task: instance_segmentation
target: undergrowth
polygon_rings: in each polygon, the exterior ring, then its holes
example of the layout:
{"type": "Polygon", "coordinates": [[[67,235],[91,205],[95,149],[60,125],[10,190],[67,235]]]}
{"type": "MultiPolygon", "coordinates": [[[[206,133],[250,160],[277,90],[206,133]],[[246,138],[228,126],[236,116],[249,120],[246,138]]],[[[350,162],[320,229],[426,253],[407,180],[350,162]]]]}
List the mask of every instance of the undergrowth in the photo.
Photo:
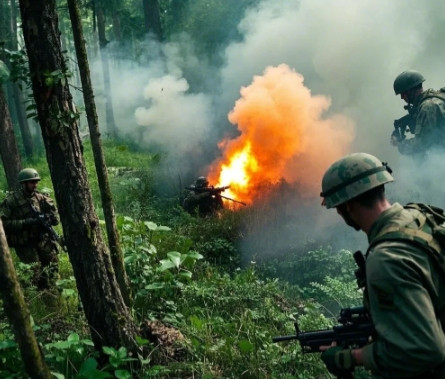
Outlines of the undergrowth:
{"type": "MultiPolygon", "coordinates": [[[[60,254],[60,278],[54,291],[41,293],[30,284],[31,268],[15,259],[15,265],[32,317],[35,332],[47,362],[56,378],[241,378],[328,378],[329,374],[317,354],[303,354],[297,341],[272,343],[273,336],[295,334],[294,323],[297,319],[302,330],[329,328],[335,323],[338,309],[360,304],[361,295],[356,289],[351,252],[335,251],[323,246],[305,252],[289,250],[286,259],[242,263],[239,246],[246,234],[244,212],[225,210],[215,217],[207,219],[195,218],[185,213],[174,198],[162,198],[152,189],[151,182],[159,157],[133,152],[126,145],[117,145],[107,142],[105,148],[126,268],[135,298],[131,312],[137,323],[156,320],[179,331],[183,337],[178,355],[160,357],[155,351],[147,357],[130,357],[125,349],[104,348],[103,354],[108,357],[108,362],[99,365],[98,353],[94,349],[78,295],[73,272],[66,252],[60,254]]],[[[26,378],[19,352],[5,315],[0,311],[0,378],[26,378]]],[[[98,210],[100,201],[90,147],[86,143],[85,150],[92,191],[98,210]]],[[[45,164],[39,161],[38,167],[43,178],[49,177],[45,164]]],[[[45,186],[51,188],[50,181],[44,181],[45,186]]],[[[148,342],[140,338],[141,345],[148,342]]]]}

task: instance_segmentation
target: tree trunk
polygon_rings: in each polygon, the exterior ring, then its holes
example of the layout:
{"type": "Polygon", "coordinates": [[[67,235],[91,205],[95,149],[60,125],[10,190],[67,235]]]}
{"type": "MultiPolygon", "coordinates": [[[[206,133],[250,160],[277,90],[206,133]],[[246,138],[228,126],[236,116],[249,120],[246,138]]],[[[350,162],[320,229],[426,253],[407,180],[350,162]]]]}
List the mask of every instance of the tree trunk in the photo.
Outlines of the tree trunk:
{"type": "Polygon", "coordinates": [[[103,208],[111,257],[117,280],[119,284],[123,298],[128,306],[130,305],[130,291],[128,281],[123,262],[123,256],[118,233],[117,228],[111,190],[109,183],[106,164],[101,141],[93,90],[92,86],[88,61],[79,11],[76,0],[68,0],[68,6],[72,25],[75,47],[82,85],[85,106],[95,164],[101,195],[102,206],[103,208]]]}
{"type": "MultiPolygon", "coordinates": [[[[17,120],[22,138],[22,141],[25,154],[28,158],[32,157],[34,153],[34,148],[32,138],[28,121],[26,117],[26,113],[24,105],[24,96],[17,83],[12,83],[12,94],[16,111],[17,120]]],[[[17,13],[15,0],[11,0],[10,9],[10,42],[8,46],[11,51],[18,51],[17,32],[17,13]]]]}
{"type": "Polygon", "coordinates": [[[66,73],[65,61],[61,51],[60,34],[58,27],[58,17],[55,7],[55,0],[20,0],[20,6],[25,44],[27,49],[32,80],[32,87],[45,146],[47,159],[64,233],[67,248],[85,313],[96,349],[101,351],[103,346],[118,348],[124,345],[133,355],[141,352],[136,340],[137,328],[124,302],[115,276],[110,257],[104,242],[89,186],[78,128],[77,113],[74,108],[67,80],[61,80],[59,76],[49,76],[45,73],[59,72],[66,73]]]}
{"type": "Polygon", "coordinates": [[[109,41],[106,40],[105,31],[105,18],[104,11],[102,5],[96,5],[97,23],[100,49],[103,73],[104,84],[105,100],[105,109],[107,128],[110,138],[114,138],[117,136],[115,119],[114,118],[114,112],[112,102],[111,83],[110,79],[109,64],[107,45],[109,41]]]}
{"type": "Polygon", "coordinates": [[[163,37],[158,0],[143,0],[144,19],[145,23],[145,29],[147,33],[151,33],[155,34],[158,39],[162,42],[163,37]]]}
{"type": "Polygon", "coordinates": [[[49,379],[53,377],[48,367],[45,362],[32,328],[29,311],[26,304],[20,288],[8,246],[2,223],[0,219],[0,290],[3,302],[4,309],[12,328],[15,338],[20,350],[26,372],[31,378],[44,379],[49,379]]]}
{"type": "Polygon", "coordinates": [[[122,35],[120,19],[119,14],[115,9],[113,12],[113,29],[115,38],[120,44],[122,41],[122,35]]]}
{"type": "Polygon", "coordinates": [[[16,189],[19,185],[17,180],[18,174],[21,169],[21,162],[11,119],[6,100],[6,98],[1,85],[0,86],[0,135],[2,136],[0,139],[0,154],[8,186],[10,190],[16,189]]]}

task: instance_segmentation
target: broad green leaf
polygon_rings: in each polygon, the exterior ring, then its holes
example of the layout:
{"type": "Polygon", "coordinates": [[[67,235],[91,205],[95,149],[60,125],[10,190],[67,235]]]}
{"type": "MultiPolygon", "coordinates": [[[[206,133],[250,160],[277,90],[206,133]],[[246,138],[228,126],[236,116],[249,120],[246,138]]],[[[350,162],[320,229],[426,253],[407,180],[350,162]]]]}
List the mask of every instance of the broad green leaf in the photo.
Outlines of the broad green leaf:
{"type": "Polygon", "coordinates": [[[115,349],[111,347],[104,346],[103,348],[103,352],[108,355],[113,357],[117,355],[115,349]]]}
{"type": "Polygon", "coordinates": [[[109,361],[109,362],[114,368],[118,368],[119,367],[121,363],[121,359],[117,358],[119,357],[114,356],[110,356],[109,361]]]}
{"type": "Polygon", "coordinates": [[[149,221],[145,221],[144,224],[148,229],[153,231],[157,230],[157,226],[158,227],[156,223],[149,221]]]}
{"type": "Polygon", "coordinates": [[[252,352],[253,350],[253,345],[250,341],[246,340],[242,340],[238,342],[238,347],[239,347],[241,352],[245,353],[252,352]]]}
{"type": "Polygon", "coordinates": [[[118,357],[121,359],[125,358],[126,356],[127,358],[127,349],[124,347],[120,347],[118,350],[118,357]]]}
{"type": "Polygon", "coordinates": [[[129,371],[125,370],[116,370],[114,373],[116,378],[121,379],[127,379],[131,378],[131,375],[129,371]]]}
{"type": "Polygon", "coordinates": [[[80,338],[78,334],[77,333],[73,333],[68,336],[67,341],[73,342],[77,342],[80,341],[80,338]]]}
{"type": "Polygon", "coordinates": [[[181,277],[183,277],[187,279],[191,279],[192,277],[192,273],[190,271],[186,270],[182,271],[181,272],[179,275],[181,277]]]}
{"type": "Polygon", "coordinates": [[[152,283],[152,284],[145,286],[145,289],[149,290],[153,290],[160,289],[164,288],[166,286],[162,283],[152,283]]]}
{"type": "Polygon", "coordinates": [[[158,269],[158,271],[163,272],[172,268],[176,267],[175,263],[170,260],[161,260],[161,265],[158,269]]]}
{"type": "Polygon", "coordinates": [[[182,257],[181,253],[174,251],[167,253],[167,255],[169,258],[174,264],[177,268],[179,267],[181,263],[181,259],[182,257]]]}

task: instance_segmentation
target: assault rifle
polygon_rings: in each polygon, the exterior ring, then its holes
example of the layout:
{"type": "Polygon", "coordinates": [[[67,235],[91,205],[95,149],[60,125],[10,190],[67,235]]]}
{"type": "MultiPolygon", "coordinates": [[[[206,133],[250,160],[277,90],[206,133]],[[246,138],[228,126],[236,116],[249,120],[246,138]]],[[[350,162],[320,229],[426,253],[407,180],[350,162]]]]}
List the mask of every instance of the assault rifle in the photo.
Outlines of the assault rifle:
{"type": "Polygon", "coordinates": [[[412,105],[404,105],[404,109],[409,113],[398,119],[394,120],[394,130],[392,134],[397,140],[397,141],[401,141],[405,139],[405,135],[407,131],[414,133],[414,121],[412,105]]]}
{"type": "Polygon", "coordinates": [[[191,191],[193,191],[196,193],[210,192],[212,196],[213,195],[216,195],[221,196],[220,197],[231,201],[237,203],[241,204],[245,206],[248,205],[245,203],[223,195],[220,193],[230,188],[230,186],[215,187],[213,186],[203,187],[199,187],[191,186],[189,187],[184,188],[191,191]]]}
{"type": "Polygon", "coordinates": [[[42,234],[46,234],[47,232],[50,237],[50,239],[56,242],[59,242],[60,238],[56,231],[53,228],[48,217],[44,213],[40,212],[31,202],[31,208],[35,217],[37,218],[42,229],[42,234]]]}
{"type": "Polygon", "coordinates": [[[213,194],[219,194],[224,191],[230,188],[230,186],[214,187],[215,186],[201,187],[189,186],[191,187],[186,187],[187,190],[190,190],[196,192],[196,193],[209,192],[213,194]]]}
{"type": "Polygon", "coordinates": [[[303,353],[314,353],[321,352],[319,347],[329,345],[334,341],[340,346],[347,348],[362,347],[368,343],[375,332],[374,326],[367,311],[364,307],[341,308],[340,315],[338,320],[339,324],[334,326],[330,329],[301,332],[297,322],[295,324],[296,334],[294,335],[273,337],[273,342],[279,342],[293,340],[298,340],[302,348],[303,353]]]}

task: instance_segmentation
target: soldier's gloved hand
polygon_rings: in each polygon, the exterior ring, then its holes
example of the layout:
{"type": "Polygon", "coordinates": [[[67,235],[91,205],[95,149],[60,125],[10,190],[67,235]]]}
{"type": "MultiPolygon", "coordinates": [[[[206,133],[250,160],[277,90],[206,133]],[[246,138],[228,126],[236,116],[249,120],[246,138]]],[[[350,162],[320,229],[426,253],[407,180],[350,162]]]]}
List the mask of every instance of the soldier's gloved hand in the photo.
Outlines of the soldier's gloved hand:
{"type": "Polygon", "coordinates": [[[345,349],[339,346],[335,346],[330,348],[326,350],[321,354],[321,358],[325,364],[329,372],[337,376],[341,377],[350,375],[354,368],[354,362],[352,354],[350,349],[345,349]]]}

